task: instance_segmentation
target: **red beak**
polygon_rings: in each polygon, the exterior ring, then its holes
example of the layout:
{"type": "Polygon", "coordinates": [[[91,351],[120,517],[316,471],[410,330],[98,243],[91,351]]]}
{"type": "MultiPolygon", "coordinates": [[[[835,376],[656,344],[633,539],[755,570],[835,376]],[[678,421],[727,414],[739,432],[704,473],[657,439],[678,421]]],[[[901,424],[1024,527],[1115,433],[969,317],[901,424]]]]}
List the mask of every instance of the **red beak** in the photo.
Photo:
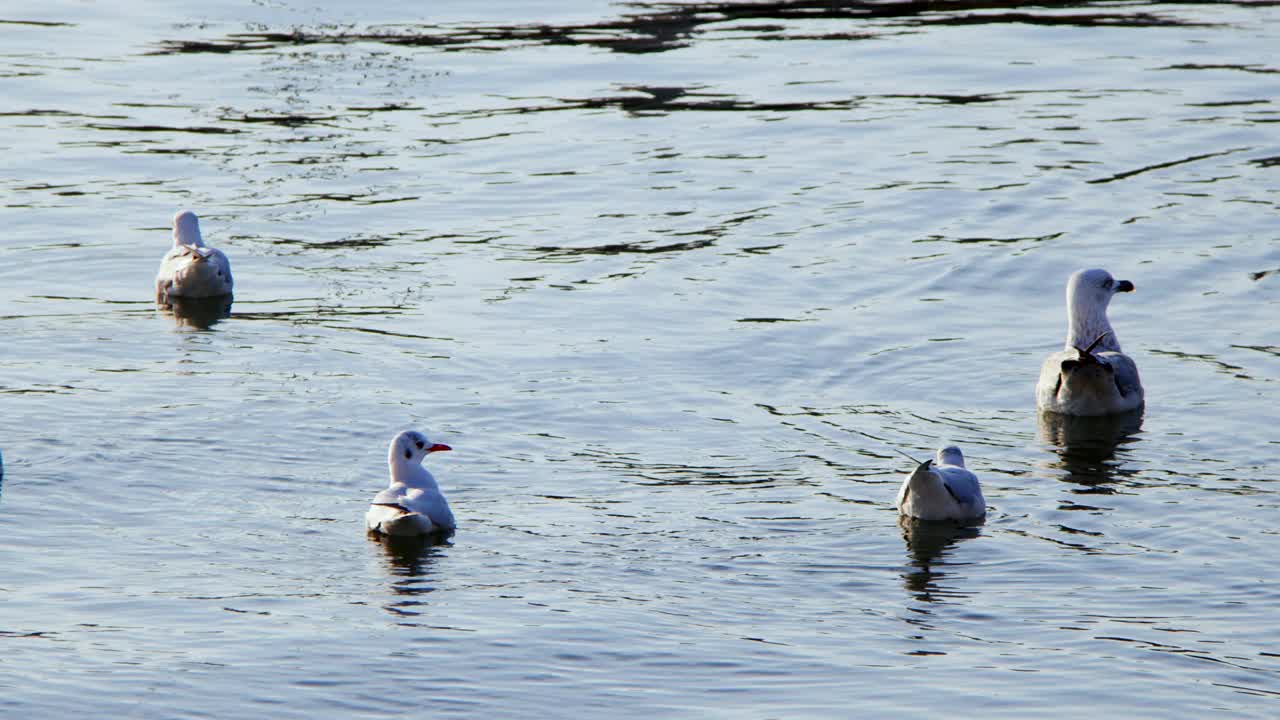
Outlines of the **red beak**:
{"type": "Polygon", "coordinates": [[[427,453],[437,452],[442,451],[451,451],[452,449],[449,445],[442,444],[437,443],[428,448],[427,453]]]}

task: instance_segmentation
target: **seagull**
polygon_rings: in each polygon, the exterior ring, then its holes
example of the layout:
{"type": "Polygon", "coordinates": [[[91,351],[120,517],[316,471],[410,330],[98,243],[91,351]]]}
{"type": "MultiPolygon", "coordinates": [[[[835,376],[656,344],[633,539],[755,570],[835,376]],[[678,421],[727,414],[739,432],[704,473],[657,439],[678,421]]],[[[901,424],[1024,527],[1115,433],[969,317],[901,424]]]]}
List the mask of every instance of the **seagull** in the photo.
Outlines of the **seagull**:
{"type": "Polygon", "coordinates": [[[173,245],[163,258],[156,279],[157,300],[162,301],[167,297],[197,298],[223,296],[232,294],[233,282],[229,261],[222,251],[205,245],[202,239],[197,216],[192,210],[182,210],[175,214],[173,221],[173,245]]]}
{"type": "Polygon", "coordinates": [[[388,454],[390,485],[375,496],[366,516],[366,526],[369,531],[390,536],[414,536],[451,533],[456,527],[455,519],[432,474],[420,464],[429,453],[452,450],[448,445],[430,442],[424,434],[416,431],[406,431],[398,434],[390,443],[388,454]]]}
{"type": "Polygon", "coordinates": [[[1119,342],[1107,318],[1107,307],[1114,293],[1135,291],[1133,283],[1126,280],[1117,281],[1103,268],[1076,271],[1068,280],[1066,291],[1068,318],[1068,332],[1064,350],[1053,353],[1043,363],[1036,391],[1038,408],[1043,411],[1082,416],[1096,416],[1123,413],[1140,408],[1144,402],[1144,393],[1135,362],[1122,352],[1119,342]]]}
{"type": "Polygon", "coordinates": [[[895,505],[902,516],[927,521],[970,521],[984,518],[986,511],[986,504],[976,475],[965,467],[961,450],[954,445],[939,449],[936,453],[936,458],[924,461],[903,481],[895,505]]]}

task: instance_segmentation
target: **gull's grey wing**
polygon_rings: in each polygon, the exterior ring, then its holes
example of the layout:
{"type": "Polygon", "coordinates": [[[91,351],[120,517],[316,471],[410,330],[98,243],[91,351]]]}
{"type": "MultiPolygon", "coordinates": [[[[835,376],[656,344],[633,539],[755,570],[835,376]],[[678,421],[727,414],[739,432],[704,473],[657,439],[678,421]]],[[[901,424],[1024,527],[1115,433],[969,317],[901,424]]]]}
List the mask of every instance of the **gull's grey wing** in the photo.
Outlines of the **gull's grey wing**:
{"type": "Polygon", "coordinates": [[[1098,358],[1113,368],[1116,386],[1122,396],[1127,400],[1136,396],[1141,400],[1144,392],[1136,364],[1130,357],[1120,352],[1104,352],[1098,354],[1098,358]]]}
{"type": "Polygon", "coordinates": [[[985,511],[985,501],[976,475],[967,469],[954,466],[936,467],[941,476],[948,492],[958,503],[964,506],[973,506],[985,511]]]}
{"type": "Polygon", "coordinates": [[[217,264],[224,273],[228,284],[233,283],[229,259],[221,250],[214,248],[208,248],[209,252],[205,256],[217,264]]]}

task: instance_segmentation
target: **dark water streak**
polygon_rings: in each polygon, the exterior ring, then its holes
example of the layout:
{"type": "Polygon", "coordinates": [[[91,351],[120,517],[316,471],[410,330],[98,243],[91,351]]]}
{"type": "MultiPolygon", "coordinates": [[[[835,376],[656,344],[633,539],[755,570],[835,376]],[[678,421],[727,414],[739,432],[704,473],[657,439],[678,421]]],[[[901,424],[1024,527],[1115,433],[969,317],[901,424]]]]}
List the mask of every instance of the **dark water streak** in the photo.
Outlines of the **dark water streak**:
{"type": "MultiPolygon", "coordinates": [[[[586,46],[628,53],[664,52],[681,48],[697,40],[706,40],[704,26],[732,25],[719,31],[733,33],[734,39],[846,41],[876,37],[882,30],[859,33],[791,34],[785,26],[733,25],[744,21],[813,21],[817,20],[888,21],[887,28],[1009,24],[1086,27],[1194,27],[1206,24],[1167,15],[1142,12],[1101,12],[1060,14],[1056,11],[1090,8],[1115,9],[1113,3],[1070,0],[1037,3],[1034,11],[998,12],[1025,6],[1019,2],[941,2],[933,0],[902,2],[843,2],[827,0],[798,0],[791,2],[680,3],[629,3],[640,10],[617,19],[584,24],[441,27],[437,26],[394,26],[385,30],[361,32],[334,28],[280,32],[235,33],[217,40],[162,40],[155,54],[252,52],[288,46],[365,43],[458,50],[495,51],[513,45],[586,46]]],[[[1203,3],[1154,3],[1160,6],[1203,3]]],[[[1142,6],[1130,3],[1125,9],[1142,6]]]]}

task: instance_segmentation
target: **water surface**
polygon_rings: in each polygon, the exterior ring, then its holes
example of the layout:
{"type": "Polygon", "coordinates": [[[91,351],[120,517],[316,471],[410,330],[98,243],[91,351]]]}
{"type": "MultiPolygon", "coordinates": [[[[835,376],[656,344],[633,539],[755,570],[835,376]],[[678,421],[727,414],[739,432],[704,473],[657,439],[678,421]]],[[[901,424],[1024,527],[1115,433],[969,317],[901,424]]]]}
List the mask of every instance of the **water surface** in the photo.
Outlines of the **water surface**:
{"type": "Polygon", "coordinates": [[[0,114],[0,320],[5,472],[0,512],[0,709],[53,718],[84,710],[130,717],[526,716],[553,708],[574,716],[820,717],[966,711],[1018,718],[1061,714],[1274,717],[1280,691],[1275,480],[1280,246],[1277,240],[1280,15],[1267,3],[691,3],[623,4],[573,3],[294,3],[64,4],[0,13],[6,110],[0,114]],[[1064,278],[1080,266],[1104,266],[1138,287],[1112,304],[1112,323],[1147,385],[1146,414],[1107,422],[1055,423],[1036,417],[1032,393],[1041,357],[1062,344],[1064,278]],[[451,545],[386,547],[363,536],[363,507],[385,481],[385,443],[408,426],[456,448],[430,460],[462,523],[451,545]],[[229,317],[182,318],[154,307],[152,283],[174,210],[199,211],[207,239],[230,254],[238,282],[229,317]],[[891,503],[909,464],[894,448],[921,455],[948,441],[962,445],[991,505],[985,525],[963,529],[900,527],[891,503]]]}

